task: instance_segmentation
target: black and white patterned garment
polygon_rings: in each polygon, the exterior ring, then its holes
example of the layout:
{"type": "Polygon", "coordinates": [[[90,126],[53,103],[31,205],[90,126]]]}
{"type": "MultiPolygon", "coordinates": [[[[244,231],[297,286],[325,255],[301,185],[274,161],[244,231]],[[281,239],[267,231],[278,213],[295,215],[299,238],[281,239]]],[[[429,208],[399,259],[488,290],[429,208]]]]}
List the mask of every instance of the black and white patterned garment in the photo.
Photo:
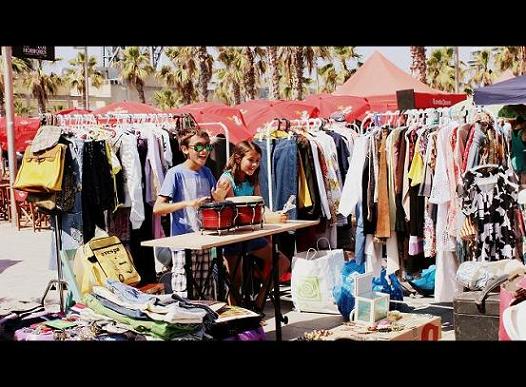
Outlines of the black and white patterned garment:
{"type": "Polygon", "coordinates": [[[469,170],[463,176],[464,194],[462,198],[462,211],[466,216],[470,216],[476,225],[478,233],[474,255],[480,261],[494,261],[514,257],[515,239],[515,234],[513,230],[513,212],[517,204],[518,186],[511,182],[504,168],[500,166],[496,168],[481,169],[473,171],[469,170]]]}

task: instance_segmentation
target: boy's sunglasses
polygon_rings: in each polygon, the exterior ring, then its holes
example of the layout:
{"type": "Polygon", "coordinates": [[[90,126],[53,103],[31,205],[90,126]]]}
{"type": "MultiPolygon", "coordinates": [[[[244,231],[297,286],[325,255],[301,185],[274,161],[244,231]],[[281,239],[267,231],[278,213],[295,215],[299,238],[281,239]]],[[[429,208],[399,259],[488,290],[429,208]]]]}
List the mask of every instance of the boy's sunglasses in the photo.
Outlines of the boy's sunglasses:
{"type": "Polygon", "coordinates": [[[206,144],[198,143],[194,145],[193,148],[196,152],[201,152],[206,149],[209,153],[210,152],[213,150],[213,146],[210,144],[206,144]]]}

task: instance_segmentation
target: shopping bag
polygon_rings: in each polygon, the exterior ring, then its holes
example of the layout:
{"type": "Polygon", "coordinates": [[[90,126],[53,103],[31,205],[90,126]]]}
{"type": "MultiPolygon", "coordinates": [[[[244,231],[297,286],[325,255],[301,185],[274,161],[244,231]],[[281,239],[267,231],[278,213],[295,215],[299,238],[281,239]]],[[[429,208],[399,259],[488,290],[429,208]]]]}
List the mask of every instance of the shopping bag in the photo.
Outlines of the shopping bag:
{"type": "Polygon", "coordinates": [[[293,303],[296,310],[304,312],[339,314],[338,308],[333,293],[334,289],[341,286],[341,278],[340,274],[345,262],[343,249],[331,249],[329,244],[329,250],[319,250],[319,246],[317,242],[317,250],[312,248],[305,252],[298,253],[293,256],[292,263],[291,290],[293,303]]]}
{"type": "MultiPolygon", "coordinates": [[[[508,279],[500,285],[499,300],[499,331],[498,333],[499,341],[507,341],[511,340],[504,325],[504,313],[506,309],[523,302],[526,298],[526,291],[525,286],[520,283],[526,278],[524,273],[517,273],[508,277],[508,279]]],[[[511,317],[510,311],[505,313],[508,313],[507,318],[511,317]]]]}

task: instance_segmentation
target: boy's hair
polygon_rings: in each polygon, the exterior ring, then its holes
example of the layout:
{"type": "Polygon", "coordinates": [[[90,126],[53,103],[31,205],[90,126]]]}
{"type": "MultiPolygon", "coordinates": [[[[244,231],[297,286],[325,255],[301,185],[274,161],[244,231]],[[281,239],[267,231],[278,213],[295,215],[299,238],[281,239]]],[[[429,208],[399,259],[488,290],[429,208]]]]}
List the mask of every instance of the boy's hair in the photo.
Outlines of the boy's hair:
{"type": "MultiPolygon", "coordinates": [[[[236,161],[236,157],[241,160],[248,152],[253,151],[257,152],[261,157],[262,153],[261,148],[253,142],[245,140],[237,144],[234,149],[232,154],[229,158],[226,164],[225,169],[230,171],[233,177],[236,184],[240,183],[238,180],[236,175],[240,165],[236,161]]],[[[246,176],[251,185],[255,185],[258,181],[259,169],[259,165],[252,176],[246,176]]]]}
{"type": "Polygon", "coordinates": [[[179,131],[177,136],[178,138],[179,146],[188,146],[190,138],[196,135],[208,141],[210,141],[209,134],[205,131],[199,128],[195,128],[197,129],[184,129],[179,131]]]}

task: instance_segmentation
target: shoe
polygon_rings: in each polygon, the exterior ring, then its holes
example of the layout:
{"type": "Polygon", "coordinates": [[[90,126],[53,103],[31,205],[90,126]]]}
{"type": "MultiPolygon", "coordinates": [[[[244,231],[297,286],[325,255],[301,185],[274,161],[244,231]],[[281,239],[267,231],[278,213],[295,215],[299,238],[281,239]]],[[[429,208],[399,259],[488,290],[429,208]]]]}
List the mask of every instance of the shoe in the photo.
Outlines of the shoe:
{"type": "Polygon", "coordinates": [[[412,287],[408,281],[403,280],[399,280],[399,282],[402,288],[404,295],[405,296],[409,296],[417,294],[417,291],[412,287]]]}

